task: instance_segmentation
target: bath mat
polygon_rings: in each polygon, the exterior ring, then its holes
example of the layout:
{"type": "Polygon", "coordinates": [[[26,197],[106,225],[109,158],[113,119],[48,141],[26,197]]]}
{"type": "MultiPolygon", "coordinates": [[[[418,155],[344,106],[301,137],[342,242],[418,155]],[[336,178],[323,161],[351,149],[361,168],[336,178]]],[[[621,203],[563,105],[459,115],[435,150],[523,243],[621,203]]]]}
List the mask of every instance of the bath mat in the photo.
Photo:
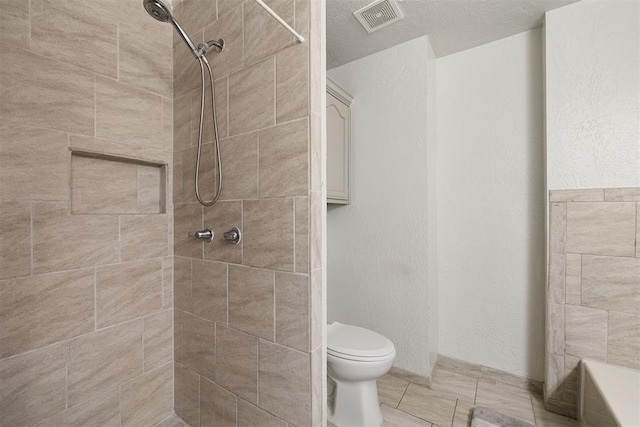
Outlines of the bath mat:
{"type": "Polygon", "coordinates": [[[532,424],[500,413],[489,408],[477,407],[473,409],[471,427],[534,427],[532,424]]]}

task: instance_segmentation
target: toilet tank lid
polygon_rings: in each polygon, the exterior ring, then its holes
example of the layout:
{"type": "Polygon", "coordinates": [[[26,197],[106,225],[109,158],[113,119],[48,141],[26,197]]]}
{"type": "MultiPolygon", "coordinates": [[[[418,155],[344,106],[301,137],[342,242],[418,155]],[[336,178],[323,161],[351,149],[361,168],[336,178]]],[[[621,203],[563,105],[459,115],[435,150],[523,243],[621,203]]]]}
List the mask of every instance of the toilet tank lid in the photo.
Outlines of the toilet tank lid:
{"type": "Polygon", "coordinates": [[[376,357],[388,355],[395,350],[393,343],[388,339],[382,335],[367,329],[351,325],[342,324],[337,321],[328,326],[327,335],[327,347],[329,351],[341,353],[347,355],[370,357],[376,357]]]}

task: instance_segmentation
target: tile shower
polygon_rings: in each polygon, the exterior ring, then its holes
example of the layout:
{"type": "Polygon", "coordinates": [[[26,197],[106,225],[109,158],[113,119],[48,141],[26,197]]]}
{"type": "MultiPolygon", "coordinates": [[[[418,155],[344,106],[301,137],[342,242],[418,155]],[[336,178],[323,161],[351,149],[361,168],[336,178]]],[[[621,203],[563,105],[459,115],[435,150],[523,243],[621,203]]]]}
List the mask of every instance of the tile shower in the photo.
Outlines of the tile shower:
{"type": "MultiPolygon", "coordinates": [[[[320,24],[322,3],[299,0],[267,2],[308,40],[299,45],[252,1],[217,0],[184,0],[173,11],[194,40],[225,37],[228,47],[221,55],[212,54],[225,186],[219,204],[203,209],[192,196],[200,76],[190,52],[173,37],[171,26],[151,20],[138,0],[78,1],[0,0],[3,19],[0,23],[0,317],[0,425],[154,425],[175,411],[193,426],[222,422],[233,424],[320,425],[322,417],[321,291],[322,178],[321,163],[321,108],[324,27],[320,24]],[[216,239],[209,245],[186,238],[186,232],[200,229],[211,225],[217,236],[233,226],[241,227],[244,237],[237,247],[216,239]]],[[[201,189],[210,190],[214,174],[210,122],[205,127],[201,189]]]]}
{"type": "Polygon", "coordinates": [[[548,409],[575,417],[578,394],[578,364],[580,359],[587,358],[640,370],[640,255],[640,188],[564,190],[550,192],[549,231],[549,285],[547,295],[547,339],[545,397],[548,409]]]}

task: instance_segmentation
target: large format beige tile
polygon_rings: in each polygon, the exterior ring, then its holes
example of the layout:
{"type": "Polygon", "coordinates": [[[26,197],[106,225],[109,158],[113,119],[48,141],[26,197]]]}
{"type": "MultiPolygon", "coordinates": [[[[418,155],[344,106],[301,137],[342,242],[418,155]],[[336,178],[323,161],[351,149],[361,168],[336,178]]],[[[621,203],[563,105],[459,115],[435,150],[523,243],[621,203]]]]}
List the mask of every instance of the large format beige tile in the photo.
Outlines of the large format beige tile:
{"type": "Polygon", "coordinates": [[[311,318],[310,323],[311,349],[316,349],[320,347],[322,342],[323,321],[322,274],[322,269],[316,269],[311,272],[310,277],[310,296],[311,318]]]}
{"type": "Polygon", "coordinates": [[[565,308],[565,350],[566,354],[581,358],[589,358],[604,361],[606,361],[607,341],[607,321],[608,315],[606,311],[598,309],[567,305],[565,308]]]}
{"type": "MultiPolygon", "coordinates": [[[[250,2],[244,4],[244,56],[246,64],[250,64],[260,59],[272,54],[280,51],[287,46],[293,44],[294,40],[290,33],[261,8],[262,7],[254,2],[250,2]]],[[[284,20],[293,28],[294,22],[294,0],[271,0],[267,4],[284,20]]]]}
{"type": "Polygon", "coordinates": [[[49,344],[74,337],[94,330],[94,319],[93,270],[80,270],[75,271],[49,274],[10,280],[0,281],[0,316],[3,320],[0,330],[0,357],[5,357],[37,348],[49,344]]]}
{"type": "Polygon", "coordinates": [[[259,131],[258,155],[259,159],[259,194],[261,198],[291,196],[303,196],[308,194],[309,155],[308,150],[308,120],[305,118],[259,131]]]}
{"type": "Polygon", "coordinates": [[[196,30],[200,30],[209,23],[214,22],[217,18],[217,1],[205,0],[185,0],[183,3],[183,14],[182,18],[186,30],[190,33],[196,30]]]}
{"type": "Polygon", "coordinates": [[[260,340],[259,357],[259,398],[260,406],[279,417],[297,425],[311,425],[310,395],[311,391],[310,372],[310,358],[308,354],[301,353],[279,345],[260,340]]]}
{"type": "Polygon", "coordinates": [[[382,403],[381,408],[384,418],[383,427],[431,427],[432,424],[419,418],[413,416],[393,408],[382,403]]]}
{"type": "Polygon", "coordinates": [[[204,34],[205,40],[217,40],[221,38],[225,41],[224,51],[220,52],[213,50],[209,57],[215,77],[218,78],[239,70],[243,68],[243,58],[244,54],[243,37],[243,20],[242,7],[237,7],[224,15],[220,14],[220,19],[205,27],[204,34]]]}
{"type": "Polygon", "coordinates": [[[4,201],[0,201],[0,279],[29,275],[31,270],[31,206],[29,202],[15,201],[8,200],[4,201]]]}
{"type": "Polygon", "coordinates": [[[498,411],[505,414],[522,420],[530,423],[535,424],[535,419],[530,394],[526,391],[514,386],[488,380],[480,379],[478,383],[476,398],[475,402],[477,406],[484,406],[498,411]]]}
{"type": "Polygon", "coordinates": [[[271,58],[232,74],[229,78],[229,135],[231,136],[252,131],[275,124],[275,60],[271,58]]]}
{"type": "Polygon", "coordinates": [[[65,381],[66,369],[64,344],[60,343],[6,359],[0,360],[0,412],[0,425],[7,426],[29,425],[65,409],[65,381]]]}
{"type": "Polygon", "coordinates": [[[473,403],[468,402],[458,399],[456,405],[453,421],[451,427],[469,427],[471,424],[472,411],[475,406],[473,403]]]}
{"type": "Polygon", "coordinates": [[[257,403],[258,381],[257,361],[258,355],[258,339],[252,336],[228,327],[217,325],[216,341],[215,382],[226,389],[251,402],[257,403]]]}
{"type": "MultiPolygon", "coordinates": [[[[308,38],[310,29],[310,6],[311,0],[295,0],[295,25],[294,27],[299,34],[303,35],[303,37],[308,38]]],[[[314,19],[319,19],[319,16],[314,16],[314,19]]]]}
{"type": "Polygon", "coordinates": [[[309,197],[297,197],[295,200],[295,255],[295,271],[299,273],[308,273],[310,256],[309,249],[309,197]]]}
{"type": "Polygon", "coordinates": [[[192,292],[191,311],[195,314],[209,320],[223,323],[227,323],[227,264],[208,261],[192,260],[192,292]]]}
{"type": "Polygon", "coordinates": [[[564,254],[551,253],[549,256],[549,266],[548,291],[547,295],[550,302],[556,304],[565,304],[565,288],[566,266],[566,255],[564,254]]]}
{"type": "Polygon", "coordinates": [[[160,366],[167,362],[171,361],[173,357],[173,309],[169,308],[157,313],[143,317],[143,338],[144,370],[146,372],[160,366]]]}
{"type": "Polygon", "coordinates": [[[608,188],[604,189],[605,199],[607,201],[619,201],[628,202],[633,201],[637,202],[640,201],[640,186],[635,188],[608,188]]]}
{"type": "Polygon", "coordinates": [[[582,259],[582,255],[572,254],[566,254],[566,265],[565,270],[566,274],[565,281],[565,300],[567,304],[576,305],[581,305],[581,289],[582,259]]]}
{"type": "Polygon", "coordinates": [[[220,141],[221,158],[223,159],[223,174],[224,172],[221,200],[258,198],[258,132],[251,133],[240,135],[220,141]]]}
{"type": "Polygon", "coordinates": [[[322,156],[322,150],[323,144],[322,135],[322,120],[320,115],[314,111],[310,115],[310,188],[314,191],[322,191],[322,169],[323,165],[322,156]]]}
{"type": "Polygon", "coordinates": [[[549,241],[550,253],[565,253],[566,249],[566,215],[567,207],[566,203],[551,203],[549,209],[550,209],[549,218],[550,223],[549,226],[549,241]]]}
{"type": "Polygon", "coordinates": [[[33,266],[35,274],[113,263],[118,261],[118,216],[78,215],[68,215],[67,202],[41,202],[34,204],[33,229],[33,266]]]}
{"type": "Polygon", "coordinates": [[[161,422],[155,425],[154,427],[189,427],[181,418],[174,414],[175,415],[171,415],[161,422]]]}
{"type": "Polygon", "coordinates": [[[399,404],[409,384],[409,381],[397,377],[390,374],[386,374],[377,379],[377,385],[378,397],[381,403],[396,408],[399,404]]]}
{"type": "Polygon", "coordinates": [[[121,397],[121,414],[122,426],[150,426],[161,421],[172,413],[173,405],[173,367],[170,362],[121,385],[120,389],[121,397]]]}
{"type": "Polygon", "coordinates": [[[137,212],[137,185],[138,181],[136,164],[79,156],[72,156],[71,165],[71,211],[75,214],[133,214],[137,212]]]}
{"type": "Polygon", "coordinates": [[[204,258],[210,260],[240,264],[242,263],[242,250],[243,246],[242,235],[240,241],[237,245],[227,241],[223,238],[224,233],[236,227],[242,231],[242,201],[219,201],[212,206],[204,208],[204,223],[208,225],[215,226],[215,233],[213,241],[204,246],[204,258]]]}
{"type": "Polygon", "coordinates": [[[235,427],[236,423],[237,401],[237,397],[233,394],[205,378],[201,378],[200,383],[200,427],[235,427]]]}
{"type": "Polygon", "coordinates": [[[236,328],[257,336],[272,340],[274,339],[274,272],[272,271],[241,266],[229,265],[229,325],[236,328]]]}
{"type": "Polygon", "coordinates": [[[607,362],[636,369],[640,369],[640,315],[629,314],[610,311],[609,313],[608,336],[607,347],[608,345],[607,362]]]}
{"type": "Polygon", "coordinates": [[[30,36],[29,0],[0,0],[0,8],[3,12],[3,18],[0,22],[0,42],[6,42],[20,48],[29,49],[30,36]]]}
{"type": "Polygon", "coordinates": [[[173,149],[173,126],[174,122],[173,113],[173,99],[163,98],[162,103],[163,101],[163,149],[168,150],[170,153],[173,149]]]}
{"type": "MultiPolygon", "coordinates": [[[[157,166],[137,165],[137,213],[142,214],[155,214],[164,213],[166,209],[164,205],[165,198],[163,193],[166,193],[166,179],[165,175],[168,171],[168,168],[164,168],[157,166]]],[[[169,192],[171,191],[171,187],[169,187],[169,192]]]]}
{"type": "Polygon", "coordinates": [[[312,425],[321,425],[325,419],[326,405],[326,399],[323,387],[323,352],[321,347],[319,347],[310,354],[311,360],[311,403],[312,425]]]}
{"type": "MultiPolygon", "coordinates": [[[[215,105],[216,109],[215,114],[219,138],[224,138],[228,136],[228,84],[227,77],[220,78],[214,73],[215,80],[214,85],[215,105]]],[[[202,143],[211,142],[215,140],[215,130],[213,124],[213,113],[211,107],[211,95],[210,82],[207,75],[205,90],[205,108],[203,118],[202,143]]],[[[197,146],[199,130],[202,94],[200,84],[199,87],[191,92],[191,146],[197,146]]],[[[207,156],[213,158],[212,153],[207,156]]]]}
{"type": "Polygon", "coordinates": [[[38,427],[50,427],[54,426],[77,427],[93,426],[116,427],[120,427],[120,401],[119,388],[116,387],[103,393],[92,399],[69,408],[55,415],[44,420],[36,425],[38,427]]]}
{"type": "Polygon", "coordinates": [[[398,409],[409,414],[423,419],[440,426],[446,426],[451,425],[453,419],[456,403],[456,399],[450,396],[410,383],[399,405],[398,409]]]}
{"type": "Polygon", "coordinates": [[[175,387],[175,413],[191,426],[196,426],[200,425],[199,408],[199,400],[200,376],[176,362],[174,375],[175,387]]]}
{"type": "Polygon", "coordinates": [[[640,258],[627,258],[582,256],[582,291],[581,298],[582,304],[586,306],[632,313],[640,315],[640,258]]]}
{"type": "Polygon", "coordinates": [[[546,356],[545,365],[546,369],[545,376],[545,394],[548,399],[552,399],[563,400],[564,396],[564,367],[565,363],[564,356],[546,352],[546,356]]]}
{"type": "Polygon", "coordinates": [[[277,272],[275,272],[275,338],[278,343],[297,349],[304,352],[308,352],[310,344],[309,337],[310,328],[309,303],[309,277],[305,275],[277,272]]]}
{"type": "Polygon", "coordinates": [[[244,201],[243,206],[244,236],[244,263],[253,266],[289,271],[294,271],[294,204],[293,199],[268,199],[266,200],[252,200],[244,201]]]}
{"type": "Polygon", "coordinates": [[[310,206],[309,210],[310,222],[309,236],[310,242],[310,269],[316,269],[321,267],[322,238],[323,226],[322,217],[324,209],[326,209],[322,192],[314,191],[310,193],[310,206]]]}
{"type": "Polygon", "coordinates": [[[94,74],[77,69],[72,66],[29,53],[23,50],[10,48],[6,45],[0,45],[0,92],[0,121],[18,122],[34,126],[55,129],[88,135],[94,135],[94,74]]]}
{"type": "Polygon", "coordinates": [[[95,132],[96,136],[129,144],[140,145],[162,148],[162,97],[153,94],[113,80],[97,76],[96,80],[95,99],[96,111],[95,124],[96,128],[95,132]]]}
{"type": "Polygon", "coordinates": [[[69,200],[69,152],[67,148],[67,136],[63,133],[50,130],[16,126],[0,126],[0,181],[0,198],[5,199],[38,200],[69,200]]]}
{"type": "MultiPolygon", "coordinates": [[[[174,128],[173,138],[174,162],[175,160],[175,155],[180,151],[191,147],[192,123],[191,124],[192,114],[192,99],[191,92],[180,96],[176,96],[173,101],[173,130],[174,128]]],[[[197,113],[199,114],[199,104],[197,113]]],[[[194,126],[198,125],[197,121],[194,126]]]]}
{"type": "Polygon", "coordinates": [[[605,203],[567,203],[567,252],[598,255],[623,256],[634,256],[635,250],[635,230],[636,210],[635,203],[629,202],[609,202],[605,203]]]}
{"type": "Polygon", "coordinates": [[[172,43],[168,45],[148,35],[146,26],[141,26],[139,22],[135,24],[120,23],[118,29],[119,56],[118,67],[118,76],[119,80],[130,85],[153,92],[165,97],[171,97],[173,82],[172,43]]]}
{"type": "Polygon", "coordinates": [[[173,338],[173,353],[174,361],[178,363],[184,363],[184,350],[183,327],[185,312],[182,311],[174,307],[173,330],[174,333],[173,338]]]}
{"type": "Polygon", "coordinates": [[[97,327],[102,328],[145,315],[162,309],[162,259],[152,259],[118,264],[96,268],[96,311],[97,327]]]}
{"type": "Polygon", "coordinates": [[[120,219],[120,252],[122,261],[129,261],[150,258],[163,257],[168,254],[168,237],[167,233],[168,223],[168,215],[137,215],[135,216],[122,216],[120,219]]]}
{"type": "Polygon", "coordinates": [[[281,123],[301,118],[308,116],[309,108],[309,47],[307,43],[303,43],[291,48],[286,49],[277,53],[276,58],[276,112],[277,122],[281,123]]]}
{"type": "Polygon", "coordinates": [[[238,399],[238,427],[252,427],[256,426],[267,427],[286,427],[288,424],[267,412],[241,399],[238,399]]]}
{"type": "Polygon", "coordinates": [[[203,241],[188,236],[188,232],[203,230],[203,213],[202,206],[198,203],[189,203],[187,204],[178,204],[174,205],[174,251],[175,255],[193,258],[202,259],[203,255],[203,241]]]}
{"type": "Polygon", "coordinates": [[[565,304],[548,304],[547,309],[547,336],[549,351],[556,354],[564,354],[565,350],[565,304]]]}
{"type": "MultiPolygon", "coordinates": [[[[200,68],[190,49],[185,44],[178,34],[174,30],[173,45],[173,62],[174,66],[173,73],[174,80],[173,85],[174,95],[177,96],[183,95],[195,89],[200,85],[201,79],[200,68]]],[[[201,31],[189,32],[189,34],[195,44],[197,45],[203,42],[203,32],[201,31]]],[[[177,15],[176,19],[181,20],[177,15]]],[[[178,10],[182,5],[178,5],[178,10]]]]}
{"type": "Polygon", "coordinates": [[[604,201],[604,189],[578,189],[572,190],[554,190],[550,191],[550,202],[599,202],[604,201]]]}
{"type": "Polygon", "coordinates": [[[89,334],[72,340],[67,343],[68,358],[67,385],[67,399],[70,406],[92,398],[103,392],[128,380],[133,377],[142,373],[143,356],[142,333],[142,320],[135,320],[89,334]]]}
{"type": "Polygon", "coordinates": [[[31,42],[30,47],[33,52],[104,75],[117,78],[118,49],[117,32],[117,9],[115,0],[88,3],[82,0],[70,0],[63,2],[52,0],[31,0],[30,6],[31,42]]]}
{"type": "Polygon", "coordinates": [[[191,258],[174,257],[174,307],[184,311],[191,311],[192,279],[192,275],[191,258]]]}
{"type": "Polygon", "coordinates": [[[437,369],[432,377],[431,389],[442,394],[448,394],[458,399],[461,399],[465,401],[473,402],[475,398],[477,383],[476,379],[450,371],[443,369],[437,369]]]}
{"type": "Polygon", "coordinates": [[[216,328],[215,323],[192,315],[188,313],[183,313],[182,317],[183,351],[183,362],[185,366],[198,373],[210,379],[214,379],[215,343],[215,334],[216,328]]]}

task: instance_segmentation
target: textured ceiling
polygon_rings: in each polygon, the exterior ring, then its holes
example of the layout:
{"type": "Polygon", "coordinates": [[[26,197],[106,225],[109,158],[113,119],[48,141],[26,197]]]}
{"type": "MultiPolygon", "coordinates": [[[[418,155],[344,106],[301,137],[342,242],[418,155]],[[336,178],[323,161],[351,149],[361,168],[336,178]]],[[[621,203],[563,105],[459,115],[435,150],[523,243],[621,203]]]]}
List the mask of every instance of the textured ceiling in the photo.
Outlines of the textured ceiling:
{"type": "Polygon", "coordinates": [[[443,56],[487,43],[537,27],[542,24],[544,12],[578,1],[572,0],[399,0],[398,3],[404,14],[404,20],[392,24],[369,35],[353,16],[353,12],[371,3],[374,0],[327,0],[327,64],[329,69],[369,55],[423,35],[428,35],[437,56],[443,56]]]}

